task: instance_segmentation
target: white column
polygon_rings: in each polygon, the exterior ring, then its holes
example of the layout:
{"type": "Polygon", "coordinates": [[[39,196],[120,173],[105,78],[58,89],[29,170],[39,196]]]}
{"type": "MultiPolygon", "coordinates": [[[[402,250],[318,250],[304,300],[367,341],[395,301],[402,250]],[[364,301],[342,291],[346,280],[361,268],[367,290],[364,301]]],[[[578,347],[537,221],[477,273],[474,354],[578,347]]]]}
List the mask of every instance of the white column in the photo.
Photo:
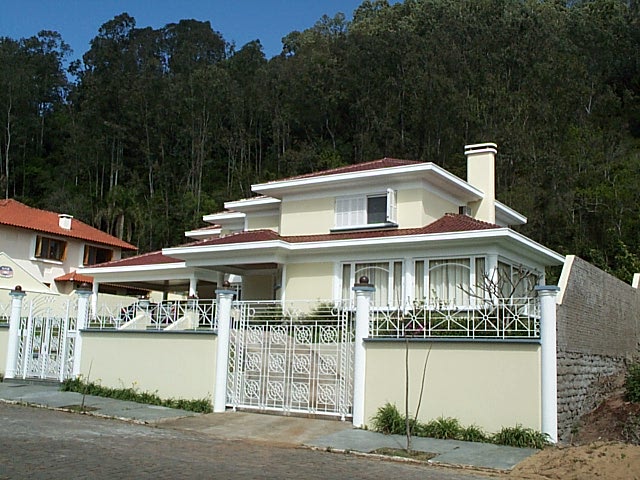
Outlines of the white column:
{"type": "Polygon", "coordinates": [[[94,279],[92,290],[93,295],[91,298],[91,316],[93,317],[97,316],[98,302],[99,283],[94,279]]]}
{"type": "Polygon", "coordinates": [[[359,428],[365,426],[364,411],[365,389],[366,357],[366,352],[363,340],[369,337],[370,306],[371,298],[375,290],[374,286],[369,284],[369,278],[362,276],[353,288],[356,296],[355,341],[353,393],[353,425],[359,428]]]}
{"type": "Polygon", "coordinates": [[[80,374],[82,347],[82,335],[81,330],[86,328],[89,312],[89,301],[92,294],[92,291],[87,288],[82,287],[75,291],[78,298],[77,311],[76,332],[73,357],[73,366],[72,373],[73,377],[78,377],[80,374]]]}
{"type": "Polygon", "coordinates": [[[214,393],[214,400],[213,411],[216,413],[224,412],[226,407],[226,398],[228,367],[231,317],[231,305],[235,291],[228,289],[229,285],[226,281],[224,285],[227,289],[216,290],[218,328],[216,368],[216,375],[214,393]]]}
{"type": "Polygon", "coordinates": [[[20,286],[16,286],[10,293],[12,301],[11,306],[11,312],[10,316],[8,345],[7,352],[5,378],[14,378],[17,370],[17,359],[19,340],[20,320],[23,300],[26,294],[22,290],[20,286]]]}
{"type": "Polygon", "coordinates": [[[548,435],[551,442],[557,443],[558,439],[557,424],[557,350],[556,317],[556,296],[560,288],[556,286],[536,286],[535,288],[538,293],[541,304],[540,332],[541,338],[541,430],[548,435]]]}
{"type": "Polygon", "coordinates": [[[197,278],[194,276],[192,276],[189,281],[189,297],[196,297],[197,295],[197,278]]]}

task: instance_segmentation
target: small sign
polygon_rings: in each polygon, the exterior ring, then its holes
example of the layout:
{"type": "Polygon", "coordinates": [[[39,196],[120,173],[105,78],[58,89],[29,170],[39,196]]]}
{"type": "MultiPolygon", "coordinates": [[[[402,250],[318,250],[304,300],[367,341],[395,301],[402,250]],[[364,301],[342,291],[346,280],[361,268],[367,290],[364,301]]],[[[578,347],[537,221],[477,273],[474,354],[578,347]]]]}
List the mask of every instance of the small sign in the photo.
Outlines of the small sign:
{"type": "Polygon", "coordinates": [[[13,276],[13,269],[9,266],[0,266],[0,278],[12,278],[13,276]]]}

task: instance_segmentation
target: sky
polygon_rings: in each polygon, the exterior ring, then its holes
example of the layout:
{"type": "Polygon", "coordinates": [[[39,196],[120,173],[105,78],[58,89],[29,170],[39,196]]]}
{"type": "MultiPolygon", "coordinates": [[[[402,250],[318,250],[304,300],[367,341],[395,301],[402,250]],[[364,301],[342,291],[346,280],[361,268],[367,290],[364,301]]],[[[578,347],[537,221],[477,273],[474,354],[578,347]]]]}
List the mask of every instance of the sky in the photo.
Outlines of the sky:
{"type": "Polygon", "coordinates": [[[101,25],[124,12],[135,18],[137,28],[151,27],[157,29],[169,23],[176,23],[182,19],[193,19],[211,22],[212,29],[221,33],[226,42],[234,42],[238,48],[253,40],[260,39],[267,59],[281,52],[281,38],[295,30],[302,31],[312,26],[325,14],[332,16],[341,11],[350,21],[354,11],[364,0],[171,0],[0,0],[0,37],[8,37],[16,40],[33,36],[42,30],[51,30],[59,32],[64,40],[74,50],[71,59],[80,58],[89,48],[89,41],[96,36],[101,25]]]}

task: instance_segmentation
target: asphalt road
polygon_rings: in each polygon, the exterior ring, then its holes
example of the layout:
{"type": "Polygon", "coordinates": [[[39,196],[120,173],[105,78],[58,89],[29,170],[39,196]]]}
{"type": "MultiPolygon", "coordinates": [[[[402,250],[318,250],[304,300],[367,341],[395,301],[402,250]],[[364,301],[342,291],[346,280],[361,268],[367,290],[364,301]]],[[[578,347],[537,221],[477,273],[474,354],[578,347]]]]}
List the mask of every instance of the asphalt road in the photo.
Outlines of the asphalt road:
{"type": "Polygon", "coordinates": [[[83,415],[0,403],[0,479],[176,479],[181,478],[212,479],[386,479],[394,478],[413,479],[456,480],[482,479],[486,477],[457,470],[442,469],[426,465],[419,465],[379,460],[374,458],[285,447],[254,442],[224,440],[196,432],[154,427],[83,415]]]}

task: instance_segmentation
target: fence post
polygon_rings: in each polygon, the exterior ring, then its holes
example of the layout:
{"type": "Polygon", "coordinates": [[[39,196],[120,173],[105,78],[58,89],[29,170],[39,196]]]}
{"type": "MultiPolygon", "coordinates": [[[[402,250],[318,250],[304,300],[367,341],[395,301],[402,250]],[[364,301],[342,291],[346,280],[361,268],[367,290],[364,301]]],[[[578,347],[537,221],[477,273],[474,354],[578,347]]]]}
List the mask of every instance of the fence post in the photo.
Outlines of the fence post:
{"type": "Polygon", "coordinates": [[[369,279],[363,275],[353,287],[356,297],[355,334],[354,354],[353,405],[353,425],[356,427],[363,427],[365,423],[364,415],[365,391],[366,349],[365,351],[364,339],[369,337],[370,306],[372,294],[375,290],[374,286],[369,284],[369,279]]]}
{"type": "Polygon", "coordinates": [[[231,318],[231,305],[235,291],[229,289],[230,284],[226,280],[223,284],[224,289],[216,290],[217,306],[217,321],[218,325],[217,340],[216,373],[213,410],[216,413],[224,412],[226,408],[226,398],[229,349],[231,318]]]}
{"type": "Polygon", "coordinates": [[[547,434],[551,442],[557,443],[558,439],[557,418],[557,344],[556,321],[556,296],[560,289],[556,286],[536,286],[535,288],[538,293],[540,300],[541,315],[540,322],[541,350],[541,426],[542,432],[547,434]]]}
{"type": "Polygon", "coordinates": [[[10,293],[12,301],[11,304],[11,311],[9,323],[9,333],[6,364],[5,378],[15,378],[17,367],[17,361],[20,332],[20,323],[23,300],[26,294],[22,290],[21,286],[17,285],[10,293]]]}
{"type": "Polygon", "coordinates": [[[72,377],[77,378],[80,374],[81,366],[82,344],[82,335],[81,330],[87,328],[87,323],[89,308],[89,301],[93,291],[88,288],[88,284],[83,284],[76,291],[78,299],[77,310],[76,333],[74,347],[72,377]]]}

